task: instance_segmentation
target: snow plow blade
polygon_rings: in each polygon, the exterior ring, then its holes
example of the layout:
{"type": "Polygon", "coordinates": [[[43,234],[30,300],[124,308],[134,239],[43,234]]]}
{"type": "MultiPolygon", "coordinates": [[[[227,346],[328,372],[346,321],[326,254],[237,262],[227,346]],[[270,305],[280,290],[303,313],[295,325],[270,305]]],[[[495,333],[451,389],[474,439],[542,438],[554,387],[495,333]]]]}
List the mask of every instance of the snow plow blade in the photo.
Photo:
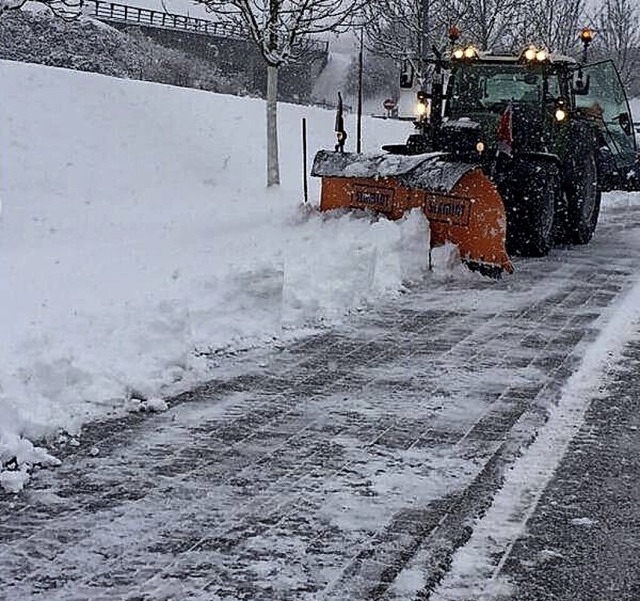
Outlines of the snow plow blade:
{"type": "Polygon", "coordinates": [[[495,187],[477,165],[446,161],[441,153],[434,153],[410,156],[388,154],[370,155],[321,151],[316,154],[311,174],[322,178],[320,209],[324,211],[341,208],[367,209],[381,213],[391,219],[399,219],[408,210],[422,208],[429,222],[431,247],[441,246],[448,242],[457,245],[462,260],[471,268],[491,277],[500,277],[503,271],[510,273],[514,271],[505,248],[507,219],[503,202],[495,187]]]}

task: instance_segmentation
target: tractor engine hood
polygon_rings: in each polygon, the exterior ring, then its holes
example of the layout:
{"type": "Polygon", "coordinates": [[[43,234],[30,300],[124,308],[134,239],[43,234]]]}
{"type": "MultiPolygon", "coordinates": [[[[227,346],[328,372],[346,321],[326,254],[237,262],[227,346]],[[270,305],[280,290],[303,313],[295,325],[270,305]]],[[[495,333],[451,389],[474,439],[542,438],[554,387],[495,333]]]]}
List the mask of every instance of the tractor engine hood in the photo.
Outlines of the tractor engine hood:
{"type": "Polygon", "coordinates": [[[461,151],[462,152],[474,150],[476,144],[482,137],[483,129],[479,122],[468,117],[463,117],[456,119],[447,121],[442,124],[441,133],[442,150],[449,152],[461,151]]]}

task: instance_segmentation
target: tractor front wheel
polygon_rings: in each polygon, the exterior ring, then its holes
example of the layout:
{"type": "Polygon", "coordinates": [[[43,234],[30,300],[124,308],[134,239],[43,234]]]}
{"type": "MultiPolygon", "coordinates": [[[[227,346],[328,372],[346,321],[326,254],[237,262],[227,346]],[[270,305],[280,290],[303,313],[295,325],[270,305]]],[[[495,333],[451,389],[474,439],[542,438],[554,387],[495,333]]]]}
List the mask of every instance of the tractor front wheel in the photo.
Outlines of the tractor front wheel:
{"type": "Polygon", "coordinates": [[[507,234],[507,247],[509,252],[517,255],[535,257],[546,256],[552,248],[554,240],[554,219],[555,209],[560,192],[560,181],[558,168],[552,163],[533,162],[522,164],[516,171],[518,178],[510,194],[511,198],[507,208],[508,221],[507,234]]]}

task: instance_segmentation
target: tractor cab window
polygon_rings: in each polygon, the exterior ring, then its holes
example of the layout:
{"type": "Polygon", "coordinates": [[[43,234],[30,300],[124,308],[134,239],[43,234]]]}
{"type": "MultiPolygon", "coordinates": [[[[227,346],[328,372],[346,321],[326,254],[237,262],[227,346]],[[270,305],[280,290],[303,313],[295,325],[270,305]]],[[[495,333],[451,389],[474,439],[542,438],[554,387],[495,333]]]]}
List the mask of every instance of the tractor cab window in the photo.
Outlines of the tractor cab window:
{"type": "Polygon", "coordinates": [[[547,79],[547,85],[546,94],[542,73],[530,70],[517,65],[488,65],[484,66],[475,65],[467,67],[461,67],[455,74],[450,96],[450,107],[453,114],[458,114],[470,111],[502,110],[510,101],[529,103],[533,104],[559,97],[561,93],[557,76],[551,74],[547,79]]]}
{"type": "Polygon", "coordinates": [[[636,146],[631,115],[624,90],[614,65],[610,60],[583,67],[583,78],[589,78],[589,87],[587,95],[576,95],[576,106],[581,110],[583,114],[596,121],[607,145],[617,164],[621,166],[631,164],[635,156],[636,146]]]}

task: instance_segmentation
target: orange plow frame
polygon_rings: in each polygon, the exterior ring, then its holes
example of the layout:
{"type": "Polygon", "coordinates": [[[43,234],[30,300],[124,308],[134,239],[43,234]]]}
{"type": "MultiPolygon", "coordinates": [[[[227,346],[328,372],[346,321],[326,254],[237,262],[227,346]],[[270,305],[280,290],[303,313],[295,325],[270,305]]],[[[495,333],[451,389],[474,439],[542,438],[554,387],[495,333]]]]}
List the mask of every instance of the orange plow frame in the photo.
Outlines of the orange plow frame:
{"type": "Polygon", "coordinates": [[[462,260],[481,270],[501,269],[511,274],[514,270],[505,248],[507,218],[502,200],[495,187],[480,169],[476,167],[463,175],[449,192],[445,193],[405,187],[393,177],[369,178],[323,176],[320,209],[354,208],[367,209],[382,213],[391,219],[399,219],[405,212],[414,208],[422,208],[429,222],[431,247],[441,246],[448,242],[457,245],[462,260]]]}

